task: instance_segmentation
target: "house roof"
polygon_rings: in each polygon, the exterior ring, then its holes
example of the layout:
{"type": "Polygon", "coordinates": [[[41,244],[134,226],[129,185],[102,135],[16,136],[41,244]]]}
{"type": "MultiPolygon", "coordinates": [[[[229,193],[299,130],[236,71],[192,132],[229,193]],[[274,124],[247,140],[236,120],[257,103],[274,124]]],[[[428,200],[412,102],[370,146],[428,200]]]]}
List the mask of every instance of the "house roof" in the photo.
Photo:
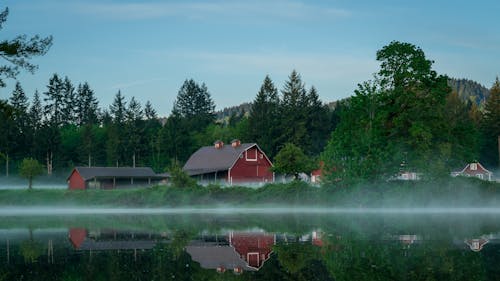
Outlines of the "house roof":
{"type": "Polygon", "coordinates": [[[245,151],[255,146],[260,150],[256,143],[243,143],[236,147],[229,145],[225,145],[220,148],[216,148],[213,146],[206,146],[199,149],[193,154],[191,156],[182,169],[190,175],[196,175],[227,170],[232,167],[241,154],[245,151]]]}
{"type": "Polygon", "coordinates": [[[94,178],[105,178],[109,177],[126,178],[163,178],[163,176],[156,174],[151,168],[147,167],[138,167],[134,168],[130,167],[75,167],[75,169],[85,181],[94,178]]]}
{"type": "Polygon", "coordinates": [[[485,168],[478,162],[468,163],[460,172],[457,173],[471,173],[478,174],[476,173],[492,174],[490,171],[485,168]],[[477,165],[477,169],[473,170],[471,168],[471,164],[475,164],[477,165]]]}

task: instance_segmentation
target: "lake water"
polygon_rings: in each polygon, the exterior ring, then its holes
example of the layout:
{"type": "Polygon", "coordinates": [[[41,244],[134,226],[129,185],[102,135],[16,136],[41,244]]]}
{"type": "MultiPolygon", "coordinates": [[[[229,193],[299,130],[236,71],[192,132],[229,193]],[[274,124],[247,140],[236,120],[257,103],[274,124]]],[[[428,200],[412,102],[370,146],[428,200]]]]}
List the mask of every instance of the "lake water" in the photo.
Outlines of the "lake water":
{"type": "Polygon", "coordinates": [[[199,210],[140,212],[89,212],[81,215],[75,210],[58,215],[50,212],[30,213],[0,212],[0,280],[500,280],[500,217],[497,212],[438,212],[377,212],[373,210],[366,212],[337,212],[325,210],[318,212],[279,209],[279,211],[223,209],[218,211],[199,210]]]}

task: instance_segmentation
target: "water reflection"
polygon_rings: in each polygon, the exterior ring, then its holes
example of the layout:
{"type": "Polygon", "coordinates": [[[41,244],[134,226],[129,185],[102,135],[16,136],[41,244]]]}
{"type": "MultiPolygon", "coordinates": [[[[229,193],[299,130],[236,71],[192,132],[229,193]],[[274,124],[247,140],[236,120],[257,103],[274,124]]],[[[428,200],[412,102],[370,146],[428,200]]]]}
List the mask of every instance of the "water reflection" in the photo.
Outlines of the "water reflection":
{"type": "Polygon", "coordinates": [[[104,218],[84,217],[68,219],[52,218],[40,221],[14,219],[0,221],[0,280],[168,280],[172,279],[191,280],[213,280],[237,278],[243,280],[433,280],[499,280],[500,272],[497,265],[500,260],[500,225],[496,217],[471,218],[463,217],[421,217],[353,216],[345,217],[292,215],[251,221],[248,217],[236,216],[160,216],[154,217],[132,216],[104,218]]]}

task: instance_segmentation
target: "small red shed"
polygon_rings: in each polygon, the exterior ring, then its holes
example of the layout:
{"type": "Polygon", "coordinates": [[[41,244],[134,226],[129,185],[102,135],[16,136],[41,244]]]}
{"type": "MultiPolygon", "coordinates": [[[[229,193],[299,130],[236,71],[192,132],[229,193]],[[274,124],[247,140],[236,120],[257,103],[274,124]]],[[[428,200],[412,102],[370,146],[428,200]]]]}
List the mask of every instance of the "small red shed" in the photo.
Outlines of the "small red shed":
{"type": "Polygon", "coordinates": [[[156,184],[165,179],[166,175],[157,175],[151,168],[145,167],[134,168],[130,167],[75,167],[67,178],[68,184],[68,189],[74,190],[94,188],[95,189],[107,189],[133,187],[145,186],[149,186],[156,184]]]}
{"type": "Polygon", "coordinates": [[[182,169],[191,176],[195,177],[202,181],[224,181],[230,184],[239,183],[274,182],[274,174],[271,170],[272,164],[268,157],[256,143],[242,143],[238,140],[233,140],[230,145],[226,145],[221,141],[216,141],[213,146],[206,146],[199,149],[190,157],[182,169]]]}

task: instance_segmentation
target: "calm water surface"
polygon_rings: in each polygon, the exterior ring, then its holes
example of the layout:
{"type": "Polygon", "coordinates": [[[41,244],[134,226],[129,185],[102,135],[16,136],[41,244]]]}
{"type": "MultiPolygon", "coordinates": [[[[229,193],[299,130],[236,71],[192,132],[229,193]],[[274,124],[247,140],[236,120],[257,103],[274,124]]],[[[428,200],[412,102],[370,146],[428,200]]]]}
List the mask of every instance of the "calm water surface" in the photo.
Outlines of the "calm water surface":
{"type": "Polygon", "coordinates": [[[238,212],[234,215],[208,211],[142,214],[120,213],[79,214],[71,213],[63,215],[43,214],[36,215],[8,213],[0,214],[0,280],[500,280],[500,216],[495,212],[477,212],[473,214],[445,212],[428,213],[392,212],[308,212],[238,212]]]}

